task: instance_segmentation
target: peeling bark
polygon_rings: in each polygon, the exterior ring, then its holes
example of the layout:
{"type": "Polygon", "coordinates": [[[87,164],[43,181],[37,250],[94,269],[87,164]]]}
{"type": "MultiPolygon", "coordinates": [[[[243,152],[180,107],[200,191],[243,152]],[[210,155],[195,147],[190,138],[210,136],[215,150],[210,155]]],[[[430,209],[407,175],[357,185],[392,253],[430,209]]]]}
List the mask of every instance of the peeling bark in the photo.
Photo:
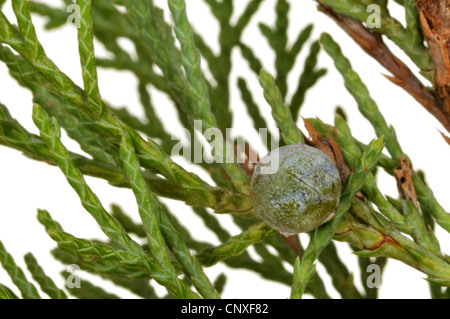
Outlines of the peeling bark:
{"type": "Polygon", "coordinates": [[[450,112],[450,0],[416,0],[416,6],[419,12],[423,31],[430,48],[430,52],[436,66],[435,71],[434,85],[437,91],[446,103],[447,112],[450,112]]]}

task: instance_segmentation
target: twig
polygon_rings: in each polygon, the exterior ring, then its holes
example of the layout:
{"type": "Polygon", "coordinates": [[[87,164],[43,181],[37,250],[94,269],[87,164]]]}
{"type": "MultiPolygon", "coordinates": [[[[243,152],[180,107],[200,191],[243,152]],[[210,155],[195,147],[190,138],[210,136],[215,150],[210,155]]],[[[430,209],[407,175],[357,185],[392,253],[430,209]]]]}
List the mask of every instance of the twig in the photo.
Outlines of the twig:
{"type": "Polygon", "coordinates": [[[318,10],[330,16],[343,30],[347,32],[362,49],[376,60],[390,72],[392,73],[392,76],[384,75],[395,84],[401,87],[414,97],[429,112],[437,119],[441,122],[448,132],[450,132],[450,110],[446,108],[445,101],[427,89],[406,65],[393,54],[383,41],[379,33],[369,31],[358,21],[352,18],[337,13],[327,6],[319,5],[318,10]]]}

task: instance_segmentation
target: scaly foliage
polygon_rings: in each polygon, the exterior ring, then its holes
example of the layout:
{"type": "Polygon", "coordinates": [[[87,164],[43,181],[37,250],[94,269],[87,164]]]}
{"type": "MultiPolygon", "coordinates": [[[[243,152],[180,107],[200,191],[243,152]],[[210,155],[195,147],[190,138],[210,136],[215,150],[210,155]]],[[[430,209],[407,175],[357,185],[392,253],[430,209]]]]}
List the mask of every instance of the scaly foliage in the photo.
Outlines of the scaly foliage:
{"type": "MultiPolygon", "coordinates": [[[[218,37],[219,51],[215,52],[190,22],[185,0],[167,0],[167,9],[160,8],[151,0],[64,0],[62,8],[28,0],[11,0],[16,21],[10,21],[2,11],[0,15],[0,58],[16,81],[33,94],[33,120],[40,134],[32,134],[12,116],[5,105],[0,104],[0,144],[21,151],[26,157],[59,167],[83,205],[107,237],[104,241],[80,238],[69,233],[43,209],[38,211],[38,219],[57,246],[51,253],[65,265],[79,265],[82,270],[110,281],[142,298],[157,299],[153,282],[165,287],[170,298],[220,298],[226,287],[227,273],[211,281],[203,270],[220,262],[231,268],[244,269],[291,288],[291,298],[301,298],[307,293],[316,298],[331,298],[315,266],[321,262],[330,275],[335,289],[344,298],[377,298],[377,292],[366,285],[371,257],[383,270],[389,257],[427,274],[433,298],[449,298],[450,284],[450,259],[442,252],[434,230],[435,224],[450,232],[450,215],[439,203],[422,175],[412,169],[411,159],[404,153],[394,128],[388,124],[361,78],[332,36],[325,33],[313,41],[313,25],[306,25],[291,42],[288,36],[291,8],[289,0],[275,0],[275,25],[265,22],[258,25],[275,57],[275,75],[266,71],[268,62],[260,58],[251,43],[244,43],[243,36],[264,0],[247,0],[242,13],[235,18],[234,0],[204,0],[220,28],[218,37]],[[265,118],[255,98],[258,93],[251,91],[251,78],[239,77],[236,87],[255,130],[268,129],[271,120],[280,128],[280,145],[306,143],[325,151],[339,167],[344,188],[334,218],[312,232],[305,250],[298,236],[284,238],[257,217],[250,202],[249,188],[254,165],[249,159],[255,152],[249,142],[239,149],[239,138],[225,135],[226,129],[231,128],[236,107],[231,105],[233,58],[235,48],[258,78],[264,97],[272,111],[272,119],[265,118]],[[317,119],[304,119],[309,135],[298,127],[298,121],[308,93],[328,71],[321,67],[320,53],[322,48],[332,60],[348,91],[357,103],[359,112],[372,124],[375,135],[369,146],[359,142],[339,110],[332,126],[317,119]],[[79,8],[78,46],[83,87],[79,86],[49,58],[39,40],[32,19],[34,13],[46,18],[46,29],[60,28],[68,22],[67,6],[72,4],[79,8]],[[100,67],[131,72],[138,81],[137,89],[145,118],[136,117],[127,107],[117,108],[103,100],[98,75],[100,67]],[[211,177],[213,185],[176,163],[170,154],[178,145],[156,110],[152,95],[155,90],[164,93],[174,104],[177,118],[192,137],[181,155],[211,177]],[[85,180],[85,175],[103,179],[114,187],[128,188],[135,195],[140,221],[134,221],[126,210],[114,205],[110,214],[85,180]],[[199,241],[189,228],[163,204],[162,197],[182,201],[203,221],[205,228],[214,234],[219,244],[199,241]],[[364,291],[359,291],[349,268],[340,260],[333,240],[348,243],[358,257],[364,291]],[[376,180],[376,169],[384,169],[400,187],[400,198],[392,198],[381,193],[376,180]],[[61,130],[79,144],[85,155],[69,151],[61,140],[61,130]],[[241,233],[234,236],[221,222],[217,214],[229,214],[241,233]],[[302,71],[294,75],[299,82],[292,88],[289,80],[302,53],[307,46],[302,71]],[[211,133],[210,150],[203,144],[198,149],[195,133],[211,133]],[[118,44],[122,38],[130,40],[135,50],[134,57],[118,44]],[[107,59],[94,53],[96,40],[110,53],[107,59]],[[215,162],[195,161],[199,151],[210,154],[215,162]],[[170,11],[172,22],[166,22],[164,9],[170,11]],[[246,251],[252,246],[258,258],[246,251]],[[293,272],[285,267],[286,262],[295,268],[293,272]]],[[[328,14],[369,54],[392,72],[391,80],[412,95],[446,126],[445,97],[434,82],[436,60],[428,49],[415,0],[396,1],[405,8],[405,27],[387,11],[388,1],[375,1],[380,9],[381,28],[371,30],[364,24],[369,17],[368,0],[318,0],[320,10],[328,14]],[[384,44],[382,35],[401,49],[420,70],[422,76],[436,87],[436,92],[428,89],[384,44]]],[[[24,257],[28,270],[43,292],[53,299],[66,299],[68,293],[76,298],[113,299],[120,297],[83,279],[80,288],[62,289],[48,276],[31,252],[24,257]]],[[[0,242],[0,262],[23,298],[40,299],[38,290],[0,242]]],[[[14,291],[0,283],[0,299],[17,299],[14,291]]],[[[263,141],[270,152],[277,134],[272,129],[263,141]]],[[[6,1],[0,1],[0,8],[4,8],[6,1]]]]}

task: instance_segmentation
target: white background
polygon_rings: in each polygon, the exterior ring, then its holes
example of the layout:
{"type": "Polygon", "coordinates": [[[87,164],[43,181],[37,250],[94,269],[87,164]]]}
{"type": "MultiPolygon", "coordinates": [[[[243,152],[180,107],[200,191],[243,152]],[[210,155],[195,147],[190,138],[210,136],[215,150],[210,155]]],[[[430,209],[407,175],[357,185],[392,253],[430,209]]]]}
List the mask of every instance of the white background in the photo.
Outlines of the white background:
{"type": "MultiPolygon", "coordinates": [[[[61,286],[65,283],[59,273],[65,267],[51,257],[49,252],[55,245],[36,219],[37,208],[47,209],[63,226],[66,231],[83,238],[105,238],[95,222],[80,204],[77,196],[58,169],[45,164],[27,159],[17,151],[0,146],[0,239],[13,255],[17,263],[24,268],[23,255],[32,251],[51,277],[61,286]]],[[[291,23],[289,31],[291,44],[303,26],[315,22],[314,40],[324,31],[332,34],[365,82],[388,122],[396,128],[399,140],[405,152],[412,158],[415,169],[424,169],[427,179],[440,203],[448,210],[450,206],[450,199],[448,195],[450,147],[445,143],[437,130],[443,130],[440,124],[406,93],[386,80],[382,75],[386,71],[368,56],[342,31],[327,17],[317,11],[315,2],[310,0],[295,1],[291,0],[291,23]]],[[[329,69],[329,73],[308,95],[302,111],[302,117],[317,117],[332,124],[336,105],[342,105],[347,112],[353,135],[367,143],[375,136],[371,126],[358,112],[355,102],[344,88],[342,79],[333,66],[331,60],[325,53],[321,53],[319,65],[329,69]]],[[[232,55],[235,62],[231,78],[233,86],[231,103],[235,114],[233,126],[235,135],[245,136],[262,155],[266,153],[253,129],[235,85],[238,76],[246,77],[256,100],[272,129],[276,127],[270,115],[270,108],[265,102],[256,77],[248,68],[237,49],[232,55]]],[[[76,30],[69,26],[50,32],[43,30],[44,19],[35,15],[34,21],[40,39],[49,57],[78,84],[82,86],[76,38],[76,30]]],[[[290,291],[289,287],[267,281],[254,274],[245,271],[225,269],[221,264],[205,270],[213,281],[221,272],[227,272],[228,282],[223,296],[227,298],[288,298],[290,291]]],[[[428,287],[423,274],[398,262],[390,260],[386,269],[380,294],[381,298],[429,298],[428,287]]],[[[143,115],[136,92],[137,82],[131,73],[100,69],[99,74],[102,96],[113,106],[126,106],[137,115],[143,115]]],[[[4,64],[0,64],[0,99],[9,109],[14,117],[33,133],[38,133],[31,120],[32,102],[31,94],[22,88],[10,77],[4,64]]],[[[273,54],[257,27],[259,21],[274,25],[274,0],[266,0],[244,35],[243,42],[253,47],[256,53],[264,62],[264,66],[273,73],[273,54]]],[[[218,25],[202,0],[187,0],[190,21],[217,53],[218,25]]],[[[88,177],[87,181],[108,209],[113,202],[119,204],[138,221],[137,207],[131,191],[111,187],[104,181],[88,177]]],[[[205,229],[201,221],[182,203],[165,200],[180,220],[190,228],[194,237],[219,244],[213,233],[205,229]]],[[[181,136],[181,130],[172,103],[162,94],[154,92],[152,98],[167,130],[181,136]]],[[[349,266],[359,287],[359,271],[355,259],[346,244],[337,243],[341,257],[349,266]]],[[[384,174],[380,174],[379,185],[383,192],[392,196],[397,196],[395,181],[384,174]]],[[[291,93],[296,86],[308,48],[305,48],[289,79],[291,93]]],[[[92,276],[83,274],[83,278],[102,283],[103,287],[124,297],[134,297],[130,292],[114,287],[109,282],[95,281],[92,276]]],[[[437,232],[444,252],[450,251],[449,235],[438,228],[437,232]]],[[[220,216],[221,221],[234,234],[240,233],[228,216],[220,216]]],[[[326,282],[332,296],[338,298],[337,292],[331,287],[330,280],[320,264],[318,270],[326,282]]],[[[175,160],[209,181],[209,177],[195,166],[190,166],[179,158],[175,160]]],[[[392,12],[400,21],[404,21],[402,9],[394,3],[391,7],[392,12]]],[[[0,268],[0,283],[13,287],[6,273],[0,268]]],[[[65,137],[64,142],[71,150],[81,152],[77,144],[65,137]]],[[[8,0],[4,6],[8,19],[16,23],[8,0]]],[[[393,51],[416,71],[416,69],[394,45],[393,51]]],[[[241,12],[248,1],[235,1],[237,14],[241,12]]],[[[100,44],[96,44],[96,54],[104,57],[105,51],[100,44]]],[[[166,7],[166,0],[154,1],[162,7],[166,7]]],[[[166,292],[158,286],[158,293],[162,296],[166,292]]],[[[130,48],[129,42],[122,41],[124,48],[130,48]]],[[[307,244],[307,236],[302,236],[303,245],[307,244]]],[[[41,1],[54,6],[55,1],[41,1]]]]}

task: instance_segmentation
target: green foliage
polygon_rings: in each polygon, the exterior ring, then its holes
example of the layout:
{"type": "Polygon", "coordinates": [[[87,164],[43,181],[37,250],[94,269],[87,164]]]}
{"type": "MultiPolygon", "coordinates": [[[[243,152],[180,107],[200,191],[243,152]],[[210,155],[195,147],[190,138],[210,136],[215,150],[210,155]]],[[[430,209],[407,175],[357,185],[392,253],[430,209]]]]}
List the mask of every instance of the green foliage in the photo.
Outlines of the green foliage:
{"type": "MultiPolygon", "coordinates": [[[[150,0],[77,0],[81,15],[78,31],[78,45],[83,88],[78,86],[45,54],[31,18],[35,14],[45,17],[47,30],[62,27],[67,21],[66,7],[52,7],[29,0],[11,0],[16,21],[10,21],[2,11],[0,15],[0,58],[16,81],[32,93],[34,105],[32,117],[40,135],[32,134],[13,118],[5,105],[0,104],[0,144],[19,151],[29,158],[58,167],[88,212],[106,236],[107,240],[84,239],[68,233],[46,210],[39,210],[37,218],[57,246],[51,254],[65,265],[79,265],[81,270],[110,281],[142,298],[157,299],[153,283],[165,287],[170,298],[219,298],[226,289],[227,272],[211,281],[203,269],[222,263],[230,268],[243,269],[292,288],[291,298],[301,298],[307,293],[316,298],[331,298],[315,265],[320,262],[331,277],[333,285],[342,298],[377,298],[376,290],[366,288],[367,268],[373,257],[383,270],[389,257],[427,274],[433,298],[449,298],[450,284],[450,260],[441,250],[433,228],[435,224],[450,232],[450,215],[439,203],[420,172],[411,172],[411,186],[418,196],[384,197],[377,184],[376,169],[383,169],[395,178],[402,158],[411,161],[404,153],[393,127],[389,126],[368,89],[339,46],[328,33],[313,41],[313,25],[305,26],[291,44],[288,36],[290,1],[276,0],[274,26],[260,22],[259,29],[275,56],[275,74],[271,75],[250,44],[242,42],[243,35],[264,1],[248,0],[241,14],[236,17],[233,0],[204,0],[221,29],[218,36],[219,52],[214,52],[190,23],[185,0],[167,0],[173,23],[166,22],[164,10],[150,0]],[[344,188],[334,218],[311,232],[307,249],[303,248],[298,235],[286,239],[255,216],[248,196],[253,167],[247,162],[253,145],[234,152],[213,151],[214,163],[192,163],[211,177],[211,184],[176,163],[169,155],[176,144],[158,116],[152,99],[153,89],[163,93],[173,101],[179,120],[192,136],[196,128],[201,134],[210,129],[219,129],[210,144],[234,151],[237,140],[226,138],[224,129],[231,128],[235,109],[230,105],[232,89],[238,90],[255,130],[268,127],[271,120],[279,127],[282,145],[306,143],[319,148],[330,147],[341,172],[344,188]],[[360,142],[350,129],[340,107],[332,126],[317,119],[307,119],[309,138],[297,125],[307,94],[327,72],[321,65],[321,48],[335,64],[360,112],[374,128],[375,137],[369,145],[360,142]],[[138,81],[137,89],[145,118],[136,117],[126,108],[117,108],[102,100],[98,75],[99,67],[131,72],[138,81]],[[113,187],[128,188],[135,196],[140,220],[135,222],[126,211],[115,204],[109,212],[86,182],[85,175],[105,180],[113,187]],[[163,204],[162,198],[178,200],[191,207],[186,213],[198,216],[219,241],[218,245],[196,239],[191,230],[163,204]],[[232,54],[236,48],[258,78],[263,94],[272,111],[272,119],[265,118],[256,100],[257,93],[250,90],[250,78],[239,77],[235,89],[230,79],[233,66],[232,54]],[[364,291],[358,289],[351,271],[339,258],[333,240],[348,243],[358,257],[364,291]],[[298,85],[291,89],[289,78],[303,50],[308,45],[302,71],[297,74],[298,85]],[[87,155],[70,152],[61,140],[62,129],[87,155]],[[217,214],[229,214],[241,234],[231,234],[217,214]],[[133,57],[118,44],[122,37],[132,41],[136,53],[133,57]],[[95,41],[99,41],[110,54],[106,59],[95,54],[95,41]],[[244,157],[247,161],[238,164],[236,157],[244,157]],[[247,251],[253,246],[257,259],[247,251]],[[194,125],[195,120],[203,122],[201,128],[194,125]],[[285,264],[293,265],[294,271],[289,271],[285,264]],[[207,66],[212,78],[203,72],[207,66]]],[[[384,35],[399,47],[416,65],[427,79],[432,80],[433,60],[427,49],[414,0],[399,1],[405,10],[406,25],[402,26],[387,10],[387,1],[375,1],[381,8],[381,28],[370,31],[379,36],[384,35]]],[[[27,268],[40,290],[53,299],[66,299],[68,293],[76,298],[115,299],[120,297],[84,280],[80,288],[61,289],[49,276],[30,252],[25,257],[27,268]]],[[[40,293],[0,242],[0,262],[23,298],[39,299],[40,293]]],[[[326,9],[363,23],[368,19],[367,0],[318,0],[326,9]]],[[[0,299],[17,299],[15,292],[0,283],[0,299]]],[[[270,131],[264,145],[271,152],[276,132],[270,131]]],[[[192,156],[183,153],[184,158],[192,162],[192,156]]],[[[65,280],[71,275],[63,271],[65,280]]],[[[65,6],[73,1],[62,1],[65,6]]],[[[0,9],[6,5],[0,0],[0,9]]]]}
{"type": "Polygon", "coordinates": [[[304,138],[301,131],[297,127],[293,118],[290,110],[284,103],[280,91],[276,85],[273,77],[269,73],[264,70],[261,70],[260,79],[260,83],[264,90],[264,97],[271,107],[273,116],[280,128],[284,142],[289,145],[289,144],[304,143],[304,138]]]}
{"type": "Polygon", "coordinates": [[[56,285],[51,278],[47,276],[42,268],[38,263],[35,257],[30,253],[25,256],[25,260],[28,269],[32,275],[34,280],[39,284],[41,288],[50,298],[55,299],[67,299],[67,296],[64,291],[60,290],[56,285]]]}
{"type": "Polygon", "coordinates": [[[274,230],[270,228],[267,224],[263,223],[258,223],[258,224],[250,226],[247,231],[239,235],[233,237],[218,247],[210,248],[201,251],[198,257],[201,261],[203,265],[207,266],[211,266],[225,259],[240,255],[243,252],[250,246],[257,243],[261,241],[266,237],[274,233],[274,230]]]}
{"type": "MultiPolygon", "coordinates": [[[[24,299],[40,299],[39,293],[36,288],[32,283],[28,281],[22,269],[17,265],[12,257],[5,248],[3,244],[0,241],[0,262],[2,266],[6,271],[15,285],[20,290],[21,294],[24,299]]],[[[7,296],[11,296],[14,294],[8,294],[9,289],[3,286],[2,287],[3,293],[7,296]]]]}
{"type": "MultiPolygon", "coordinates": [[[[80,288],[76,288],[68,289],[70,293],[75,297],[79,299],[119,299],[119,297],[113,294],[107,292],[103,289],[83,279],[80,284],[80,288]]],[[[62,272],[61,275],[65,278],[69,277],[70,273],[66,272],[62,272]]]]}
{"type": "Polygon", "coordinates": [[[18,299],[18,297],[7,287],[1,284],[0,285],[0,299],[18,299]]]}

